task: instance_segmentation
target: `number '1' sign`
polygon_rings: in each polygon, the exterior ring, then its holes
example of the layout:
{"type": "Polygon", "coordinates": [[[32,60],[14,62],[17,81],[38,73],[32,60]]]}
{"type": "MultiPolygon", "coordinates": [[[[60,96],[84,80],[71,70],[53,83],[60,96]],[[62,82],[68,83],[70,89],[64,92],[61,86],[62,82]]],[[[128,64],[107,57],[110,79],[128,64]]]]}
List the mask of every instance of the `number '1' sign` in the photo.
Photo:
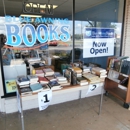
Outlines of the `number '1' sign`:
{"type": "Polygon", "coordinates": [[[46,109],[50,104],[52,97],[52,90],[48,90],[48,91],[39,92],[38,95],[39,111],[46,109]]]}

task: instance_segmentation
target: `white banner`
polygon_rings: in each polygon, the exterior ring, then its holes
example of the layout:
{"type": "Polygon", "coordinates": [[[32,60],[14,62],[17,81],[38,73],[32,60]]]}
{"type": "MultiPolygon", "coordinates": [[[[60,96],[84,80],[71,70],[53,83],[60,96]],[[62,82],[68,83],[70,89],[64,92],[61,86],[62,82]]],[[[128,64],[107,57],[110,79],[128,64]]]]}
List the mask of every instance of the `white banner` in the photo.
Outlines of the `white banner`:
{"type": "Polygon", "coordinates": [[[45,110],[49,105],[51,101],[52,97],[52,90],[48,90],[48,91],[39,92],[38,95],[39,111],[45,110]]]}
{"type": "Polygon", "coordinates": [[[114,45],[115,33],[114,29],[98,28],[85,28],[84,31],[83,47],[83,58],[95,57],[108,56],[113,55],[114,53],[114,45]]]}

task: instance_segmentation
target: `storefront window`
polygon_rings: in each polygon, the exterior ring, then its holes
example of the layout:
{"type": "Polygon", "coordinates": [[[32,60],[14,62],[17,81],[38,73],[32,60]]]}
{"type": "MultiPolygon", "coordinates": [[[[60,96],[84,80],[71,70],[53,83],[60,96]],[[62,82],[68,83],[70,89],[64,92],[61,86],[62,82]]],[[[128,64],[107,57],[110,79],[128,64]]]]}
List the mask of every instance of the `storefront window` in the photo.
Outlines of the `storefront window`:
{"type": "MultiPolygon", "coordinates": [[[[46,62],[43,63],[54,66],[54,71],[62,71],[61,66],[63,64],[68,64],[72,62],[72,56],[73,44],[75,49],[74,58],[74,62],[81,61],[87,64],[91,63],[95,63],[99,65],[104,68],[106,67],[107,57],[115,55],[118,56],[120,55],[121,45],[121,32],[122,28],[123,14],[124,0],[115,0],[105,1],[107,0],[101,1],[102,0],[93,1],[89,0],[85,1],[81,1],[75,0],[75,16],[72,20],[72,8],[73,2],[72,0],[64,1],[59,1],[51,0],[49,4],[56,5],[52,12],[44,7],[39,14],[36,14],[37,10],[31,6],[32,7],[26,7],[26,11],[22,8],[23,4],[22,2],[8,1],[5,2],[5,7],[3,7],[3,12],[1,12],[0,23],[0,34],[4,35],[5,37],[3,44],[6,42],[7,44],[3,47],[2,45],[1,52],[2,57],[1,61],[3,65],[4,78],[12,80],[16,78],[17,75],[22,74],[29,74],[28,69],[29,65],[25,62],[29,58],[40,58],[46,62]],[[92,54],[93,52],[93,56],[88,56],[90,54],[84,55],[84,44],[85,46],[89,43],[85,39],[85,32],[88,28],[91,29],[114,29],[113,45],[112,52],[106,54],[109,49],[111,43],[107,42],[104,48],[100,47],[97,51],[93,46],[92,54]],[[37,16],[36,17],[24,16],[19,17],[21,14],[21,10],[22,10],[22,14],[26,14],[31,8],[34,11],[30,13],[37,16]],[[20,9],[15,12],[11,6],[8,9],[9,5],[13,5],[16,4],[20,9]],[[75,22],[75,35],[73,36],[73,19],[75,22]],[[20,36],[21,43],[16,45],[14,44],[18,42],[18,38],[20,36]],[[17,25],[10,27],[5,26],[10,24],[17,25]],[[19,36],[18,36],[13,33],[19,31],[19,36]],[[104,53],[99,49],[105,49],[104,53]],[[94,50],[99,52],[94,53],[94,50]],[[74,37],[74,45],[73,43],[73,39],[74,37]],[[44,13],[40,15],[41,12],[44,13]],[[12,35],[9,34],[12,33],[12,35]]],[[[14,91],[4,89],[6,95],[14,91]]],[[[40,4],[48,3],[44,0],[40,4]]],[[[94,45],[97,46],[97,40],[94,45]]]]}
{"type": "MultiPolygon", "coordinates": [[[[83,53],[84,49],[83,46],[84,44],[88,44],[88,46],[90,45],[86,42],[84,42],[83,34],[85,28],[104,29],[114,29],[114,33],[115,33],[113,41],[113,53],[110,54],[108,51],[108,55],[105,53],[99,52],[99,51],[100,50],[95,47],[96,50],[94,51],[98,51],[95,55],[92,51],[93,55],[90,56],[88,52],[87,54],[89,55],[84,56],[81,53],[81,57],[78,59],[85,62],[83,63],[94,63],[98,64],[104,68],[106,67],[107,59],[108,56],[112,56],[112,55],[116,56],[120,56],[121,44],[121,35],[123,18],[123,14],[124,0],[123,1],[119,0],[120,1],[115,0],[111,1],[105,1],[105,0],[101,2],[97,1],[94,2],[94,3],[90,1],[85,1],[81,3],[79,2],[81,1],[76,1],[76,9],[78,9],[78,6],[81,5],[83,6],[86,5],[82,11],[76,12],[75,15],[75,48],[79,48],[83,53]],[[102,55],[99,54],[103,53],[102,54],[102,55]]],[[[101,39],[94,39],[99,43],[101,39]]],[[[108,44],[110,45],[108,42],[106,46],[109,50],[108,44]]],[[[101,47],[100,48],[101,50],[101,47]]]]}

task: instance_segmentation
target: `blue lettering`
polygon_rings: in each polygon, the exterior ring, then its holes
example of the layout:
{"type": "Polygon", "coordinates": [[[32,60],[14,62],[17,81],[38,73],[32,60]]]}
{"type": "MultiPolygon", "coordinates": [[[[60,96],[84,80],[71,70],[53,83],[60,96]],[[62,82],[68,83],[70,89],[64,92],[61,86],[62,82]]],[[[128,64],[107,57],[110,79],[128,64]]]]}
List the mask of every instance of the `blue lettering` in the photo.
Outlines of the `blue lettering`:
{"type": "Polygon", "coordinates": [[[50,37],[50,41],[53,40],[59,40],[59,37],[56,31],[58,27],[58,26],[49,25],[50,37]]]}
{"type": "Polygon", "coordinates": [[[62,26],[61,29],[62,34],[60,35],[60,39],[65,42],[67,42],[70,38],[69,29],[68,31],[69,26],[62,26]]]}
{"type": "Polygon", "coordinates": [[[48,30],[46,25],[42,24],[40,24],[37,28],[37,38],[40,43],[44,43],[48,41],[48,30]],[[42,37],[43,35],[43,39],[42,37]],[[41,30],[42,30],[42,31],[41,32],[41,30]],[[44,31],[45,32],[43,32],[43,31],[44,31]],[[44,33],[44,36],[43,34],[44,33]]]}
{"type": "Polygon", "coordinates": [[[35,20],[36,23],[40,23],[40,21],[41,23],[40,18],[37,17],[35,20]]]}
{"type": "Polygon", "coordinates": [[[95,52],[94,48],[91,48],[90,51],[91,54],[94,54],[94,50],[95,52]]]}
{"type": "Polygon", "coordinates": [[[92,48],[90,49],[90,53],[93,54],[97,55],[99,53],[108,53],[108,47],[101,49],[96,49],[92,48]]]}
{"type": "Polygon", "coordinates": [[[52,23],[54,23],[54,19],[50,18],[48,18],[48,23],[54,24],[52,23]]]}
{"type": "Polygon", "coordinates": [[[30,47],[34,45],[36,41],[36,35],[34,26],[30,24],[26,24],[26,26],[25,24],[22,30],[22,33],[23,41],[25,45],[30,47]],[[30,31],[31,33],[31,39],[29,40],[27,35],[27,31],[30,31]]]}
{"type": "Polygon", "coordinates": [[[10,15],[6,15],[5,17],[5,21],[8,22],[12,22],[12,19],[10,15]]]}
{"type": "Polygon", "coordinates": [[[11,24],[7,24],[5,25],[6,31],[6,35],[7,39],[6,44],[8,45],[15,46],[19,46],[20,45],[22,41],[19,33],[20,31],[19,27],[17,25],[11,24]]]}
{"type": "Polygon", "coordinates": [[[40,18],[40,21],[43,23],[47,23],[47,19],[45,18],[40,18]]]}
{"type": "Polygon", "coordinates": [[[93,42],[93,47],[106,47],[106,44],[108,43],[104,42],[98,42],[100,43],[93,42]]]}

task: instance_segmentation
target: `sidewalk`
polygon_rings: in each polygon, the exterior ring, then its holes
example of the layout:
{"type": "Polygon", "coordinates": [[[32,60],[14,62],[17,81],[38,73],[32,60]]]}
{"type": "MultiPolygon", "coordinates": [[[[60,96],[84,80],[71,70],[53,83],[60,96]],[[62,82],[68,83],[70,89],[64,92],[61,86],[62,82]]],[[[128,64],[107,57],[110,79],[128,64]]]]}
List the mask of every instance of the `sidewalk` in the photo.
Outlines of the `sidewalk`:
{"type": "MultiPolygon", "coordinates": [[[[96,96],[82,99],[64,103],[51,106],[50,106],[45,110],[40,112],[37,107],[37,109],[36,109],[24,111],[25,130],[130,130],[130,110],[123,108],[123,102],[121,102],[113,97],[109,95],[108,97],[104,96],[102,110],[100,115],[98,115],[99,107],[100,96],[96,96]]],[[[0,130],[21,130],[21,125],[20,114],[18,113],[8,114],[6,115],[1,113],[0,116],[0,130]]]]}

